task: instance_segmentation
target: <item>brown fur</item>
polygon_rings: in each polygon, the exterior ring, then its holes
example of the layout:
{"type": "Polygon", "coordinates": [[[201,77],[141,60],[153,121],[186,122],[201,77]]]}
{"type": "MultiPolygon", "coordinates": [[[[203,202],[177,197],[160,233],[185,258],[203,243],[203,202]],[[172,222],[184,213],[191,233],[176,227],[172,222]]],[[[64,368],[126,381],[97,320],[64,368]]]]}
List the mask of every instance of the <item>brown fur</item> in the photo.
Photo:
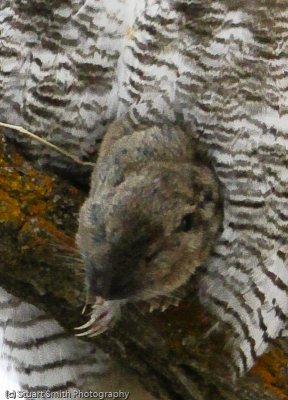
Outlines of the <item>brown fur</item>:
{"type": "Polygon", "coordinates": [[[203,263],[210,253],[222,220],[221,202],[218,183],[203,150],[197,149],[196,144],[182,131],[171,126],[161,127],[150,127],[130,133],[127,121],[119,124],[112,124],[103,142],[99,158],[92,176],[91,192],[80,213],[78,243],[87,268],[89,293],[94,296],[102,296],[105,300],[126,299],[150,299],[156,296],[168,294],[186,283],[197,267],[203,263]]]}

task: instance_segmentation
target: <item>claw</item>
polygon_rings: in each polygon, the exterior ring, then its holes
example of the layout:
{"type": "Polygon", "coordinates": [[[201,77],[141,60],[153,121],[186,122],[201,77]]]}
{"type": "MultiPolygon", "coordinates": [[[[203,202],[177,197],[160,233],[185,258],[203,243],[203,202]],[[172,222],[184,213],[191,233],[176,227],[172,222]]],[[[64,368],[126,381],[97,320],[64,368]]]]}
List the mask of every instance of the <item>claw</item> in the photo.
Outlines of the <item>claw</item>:
{"type": "Polygon", "coordinates": [[[170,306],[166,304],[165,304],[161,306],[161,312],[167,311],[165,310],[170,306]]]}
{"type": "Polygon", "coordinates": [[[89,336],[89,338],[91,334],[93,334],[99,330],[99,326],[97,330],[95,327],[92,327],[91,329],[82,333],[77,334],[75,335],[79,337],[84,336],[89,336]]]}
{"type": "Polygon", "coordinates": [[[87,302],[86,302],[81,312],[81,315],[84,315],[88,305],[87,302]]]}
{"type": "Polygon", "coordinates": [[[87,332],[81,332],[83,333],[79,333],[75,334],[75,337],[82,337],[87,335],[87,332]]]}
{"type": "Polygon", "coordinates": [[[78,333],[74,336],[81,337],[85,336],[88,337],[94,337],[99,335],[104,332],[111,327],[112,327],[117,319],[117,314],[119,310],[120,313],[120,307],[121,303],[118,302],[113,304],[106,302],[102,297],[98,296],[94,298],[95,302],[92,306],[91,312],[89,313],[90,317],[89,321],[82,325],[73,329],[83,331],[83,332],[78,333]]]}
{"type": "Polygon", "coordinates": [[[100,325],[94,328],[94,332],[90,333],[89,336],[90,337],[94,337],[99,335],[108,330],[112,322],[112,319],[108,324],[104,326],[100,326],[100,325]]]}
{"type": "Polygon", "coordinates": [[[76,330],[80,330],[85,329],[91,326],[96,320],[96,319],[91,317],[89,321],[86,323],[78,327],[73,328],[76,330]]]}
{"type": "Polygon", "coordinates": [[[108,326],[106,327],[104,327],[98,330],[93,334],[90,334],[89,336],[90,338],[95,337],[100,335],[106,331],[108,330],[108,326]]]}
{"type": "MultiPolygon", "coordinates": [[[[106,316],[108,315],[108,311],[106,309],[97,319],[89,320],[88,323],[84,324],[80,329],[84,329],[90,327],[92,327],[84,332],[74,335],[79,337],[83,336],[94,337],[99,335],[107,330],[112,323],[113,325],[114,319],[112,319],[104,324],[104,325],[101,324],[101,320],[106,316]]],[[[74,329],[78,329],[80,328],[76,328],[74,329]]]]}
{"type": "Polygon", "coordinates": [[[174,306],[178,307],[180,303],[180,299],[174,299],[174,306]]]}
{"type": "Polygon", "coordinates": [[[88,305],[89,305],[93,304],[92,308],[96,305],[102,305],[104,302],[103,298],[99,296],[95,296],[97,297],[95,298],[92,296],[87,295],[86,299],[85,304],[82,310],[81,315],[84,315],[87,309],[88,305]]]}
{"type": "Polygon", "coordinates": [[[158,309],[162,312],[166,311],[171,305],[176,306],[178,306],[180,302],[180,299],[167,297],[165,296],[159,296],[149,300],[148,302],[150,306],[149,311],[150,313],[157,309],[158,309]]]}

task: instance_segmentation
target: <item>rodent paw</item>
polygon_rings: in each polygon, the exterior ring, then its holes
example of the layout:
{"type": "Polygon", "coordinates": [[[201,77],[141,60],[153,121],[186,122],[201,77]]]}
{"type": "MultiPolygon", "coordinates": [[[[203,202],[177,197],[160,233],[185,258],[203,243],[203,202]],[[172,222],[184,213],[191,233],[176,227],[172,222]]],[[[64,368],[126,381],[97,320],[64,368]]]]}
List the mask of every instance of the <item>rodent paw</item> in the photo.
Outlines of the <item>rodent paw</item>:
{"type": "Polygon", "coordinates": [[[157,297],[149,299],[147,302],[149,306],[149,312],[151,313],[156,310],[160,310],[162,312],[166,311],[167,308],[171,306],[175,306],[176,308],[179,304],[181,299],[163,296],[159,296],[161,297],[157,297]]]}
{"type": "MultiPolygon", "coordinates": [[[[83,336],[94,337],[99,335],[103,333],[107,330],[113,327],[120,314],[120,309],[121,303],[118,301],[106,301],[101,297],[97,296],[95,302],[92,307],[92,311],[90,313],[90,318],[88,322],[79,327],[75,328],[77,330],[84,330],[84,332],[75,335],[79,337],[83,336]]],[[[84,309],[86,309],[86,305],[84,309]]]]}

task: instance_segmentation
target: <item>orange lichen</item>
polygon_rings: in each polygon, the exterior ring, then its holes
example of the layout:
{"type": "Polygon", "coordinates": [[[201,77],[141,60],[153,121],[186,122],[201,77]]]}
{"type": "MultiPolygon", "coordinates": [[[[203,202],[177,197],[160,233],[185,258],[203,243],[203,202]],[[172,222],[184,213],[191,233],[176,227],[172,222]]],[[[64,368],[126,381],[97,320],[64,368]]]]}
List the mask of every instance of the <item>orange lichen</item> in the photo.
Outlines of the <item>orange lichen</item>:
{"type": "Polygon", "coordinates": [[[70,261],[67,266],[70,270],[71,281],[78,278],[72,274],[78,270],[73,264],[73,257],[68,254],[75,248],[73,235],[71,229],[76,226],[69,214],[76,211],[81,200],[79,193],[76,189],[44,172],[37,170],[11,147],[0,142],[0,227],[7,236],[8,245],[2,255],[5,259],[1,266],[2,272],[21,282],[26,282],[34,287],[39,293],[52,292],[58,296],[63,297],[69,302],[75,298],[75,287],[80,288],[82,281],[75,285],[69,285],[63,288],[63,282],[67,273],[63,266],[63,250],[67,252],[70,261]],[[56,261],[51,270],[50,264],[53,257],[56,261]],[[68,197],[69,202],[67,204],[66,193],[72,194],[68,197]],[[71,202],[71,197],[75,203],[74,210],[71,202]],[[59,228],[55,222],[59,222],[59,228]]]}
{"type": "Polygon", "coordinates": [[[33,169],[20,155],[13,151],[8,156],[7,152],[0,148],[0,168],[1,172],[0,177],[0,222],[12,222],[20,226],[23,222],[24,215],[32,217],[43,214],[48,207],[53,210],[55,206],[50,196],[53,191],[53,185],[54,181],[52,177],[47,176],[33,169]]]}
{"type": "MultiPolygon", "coordinates": [[[[9,147],[9,151],[0,144],[0,223],[11,222],[21,227],[24,222],[29,225],[29,221],[37,222],[40,218],[42,222],[46,219],[48,214],[52,216],[57,208],[57,203],[54,197],[58,190],[59,184],[53,177],[36,170],[15,151],[9,147]]],[[[71,190],[74,196],[77,197],[77,190],[73,188],[71,190]]]]}
{"type": "Polygon", "coordinates": [[[268,390],[274,393],[278,396],[279,400],[283,400],[288,399],[288,393],[287,370],[285,374],[284,368],[288,366],[288,356],[280,349],[275,349],[267,353],[262,356],[254,367],[251,371],[252,374],[256,374],[261,377],[264,387],[268,390]]]}
{"type": "Polygon", "coordinates": [[[21,206],[17,200],[13,198],[6,192],[0,187],[0,223],[7,222],[9,216],[9,221],[11,222],[18,223],[22,223],[24,216],[22,212],[21,211],[21,206]]]}

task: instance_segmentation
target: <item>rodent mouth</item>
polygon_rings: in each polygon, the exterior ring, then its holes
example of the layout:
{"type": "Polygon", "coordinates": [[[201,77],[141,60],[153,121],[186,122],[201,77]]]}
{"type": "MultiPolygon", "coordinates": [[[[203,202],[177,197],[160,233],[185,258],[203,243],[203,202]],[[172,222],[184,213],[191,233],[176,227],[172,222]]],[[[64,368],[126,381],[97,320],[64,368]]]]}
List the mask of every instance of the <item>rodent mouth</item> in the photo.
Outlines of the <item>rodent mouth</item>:
{"type": "Polygon", "coordinates": [[[106,301],[119,301],[129,299],[139,292],[140,289],[137,284],[132,280],[130,280],[122,284],[113,285],[111,290],[104,296],[102,298],[106,301]]]}

